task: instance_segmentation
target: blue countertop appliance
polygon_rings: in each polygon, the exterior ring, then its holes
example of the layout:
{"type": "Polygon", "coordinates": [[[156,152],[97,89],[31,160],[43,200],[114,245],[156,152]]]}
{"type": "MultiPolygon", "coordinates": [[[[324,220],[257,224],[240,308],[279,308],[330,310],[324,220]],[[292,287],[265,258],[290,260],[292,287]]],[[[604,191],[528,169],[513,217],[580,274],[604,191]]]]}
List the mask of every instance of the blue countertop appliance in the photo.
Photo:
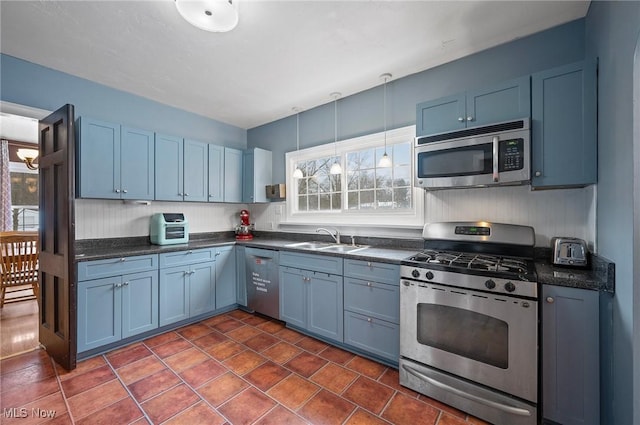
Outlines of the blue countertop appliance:
{"type": "Polygon", "coordinates": [[[157,213],[152,215],[150,222],[150,239],[152,244],[160,245],[179,244],[189,243],[189,224],[183,213],[157,213]]]}

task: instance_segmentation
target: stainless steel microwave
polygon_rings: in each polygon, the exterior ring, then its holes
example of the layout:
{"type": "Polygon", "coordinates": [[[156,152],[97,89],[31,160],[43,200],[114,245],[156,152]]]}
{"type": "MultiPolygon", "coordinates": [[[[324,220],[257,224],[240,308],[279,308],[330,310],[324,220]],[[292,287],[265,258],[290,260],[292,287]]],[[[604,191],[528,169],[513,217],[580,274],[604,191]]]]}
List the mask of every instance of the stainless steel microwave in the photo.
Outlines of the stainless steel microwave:
{"type": "Polygon", "coordinates": [[[529,117],[517,120],[472,128],[441,134],[415,138],[415,186],[429,190],[470,187],[483,187],[497,185],[511,185],[526,184],[530,182],[530,130],[529,117]]]}

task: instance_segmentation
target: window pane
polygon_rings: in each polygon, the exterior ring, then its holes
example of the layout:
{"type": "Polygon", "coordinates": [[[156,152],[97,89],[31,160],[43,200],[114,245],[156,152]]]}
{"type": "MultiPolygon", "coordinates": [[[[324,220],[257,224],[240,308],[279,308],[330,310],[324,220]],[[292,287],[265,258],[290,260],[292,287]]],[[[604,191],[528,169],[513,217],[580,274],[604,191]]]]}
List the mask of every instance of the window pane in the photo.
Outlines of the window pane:
{"type": "Polygon", "coordinates": [[[392,200],[393,193],[392,190],[388,189],[376,190],[377,206],[379,208],[387,208],[389,209],[394,207],[392,200]]]}
{"type": "Polygon", "coordinates": [[[363,209],[372,209],[375,207],[374,200],[374,191],[372,190],[368,190],[364,191],[360,191],[360,208],[363,209]]]}
{"type": "Polygon", "coordinates": [[[306,196],[299,196],[298,199],[298,210],[301,211],[306,211],[308,210],[307,201],[308,197],[306,196]]]}
{"type": "Polygon", "coordinates": [[[411,186],[411,173],[410,166],[399,166],[394,168],[394,186],[398,187],[399,186],[411,186]]]}
{"type": "Polygon", "coordinates": [[[354,191],[349,191],[347,197],[347,201],[348,203],[347,208],[352,210],[354,209],[358,209],[359,205],[359,199],[358,192],[354,191]]]}
{"type": "Polygon", "coordinates": [[[360,189],[372,189],[375,187],[374,184],[374,173],[371,171],[361,171],[360,174],[360,189]]]}
{"type": "Polygon", "coordinates": [[[314,194],[318,193],[318,184],[316,179],[315,177],[313,178],[308,179],[308,193],[310,194],[314,194]]]}
{"type": "Polygon", "coordinates": [[[316,211],[319,209],[318,200],[318,196],[316,195],[311,195],[313,196],[309,196],[308,200],[309,204],[309,211],[316,211]]]}
{"type": "Polygon", "coordinates": [[[393,159],[394,165],[411,165],[411,141],[406,143],[398,144],[393,146],[393,159]]]}
{"type": "Polygon", "coordinates": [[[322,193],[329,192],[330,190],[330,184],[328,175],[324,174],[320,174],[317,179],[318,191],[322,193]]]}
{"type": "Polygon", "coordinates": [[[347,169],[350,170],[355,170],[359,169],[359,163],[358,165],[359,159],[359,153],[357,152],[349,152],[351,153],[347,153],[347,169]]]}
{"type": "Polygon", "coordinates": [[[335,193],[331,195],[332,199],[332,209],[336,210],[340,210],[342,209],[341,200],[341,194],[339,193],[335,193]]]}
{"type": "Polygon", "coordinates": [[[366,150],[360,151],[360,161],[359,165],[360,169],[374,168],[375,166],[375,156],[374,149],[368,149],[366,150]]]}
{"type": "Polygon", "coordinates": [[[331,178],[331,190],[335,192],[338,192],[342,190],[341,183],[341,175],[331,175],[330,180],[331,178]]]}
{"type": "Polygon", "coordinates": [[[412,208],[411,195],[411,191],[408,187],[406,188],[398,188],[393,190],[395,203],[394,208],[412,208]]]}
{"type": "Polygon", "coordinates": [[[322,210],[330,210],[331,208],[331,198],[329,194],[321,194],[319,197],[319,209],[322,210]]]}
{"type": "Polygon", "coordinates": [[[348,171],[347,174],[347,190],[357,190],[358,188],[359,171],[348,171]]]}
{"type": "Polygon", "coordinates": [[[391,187],[392,185],[392,168],[376,168],[376,188],[391,187]]]}

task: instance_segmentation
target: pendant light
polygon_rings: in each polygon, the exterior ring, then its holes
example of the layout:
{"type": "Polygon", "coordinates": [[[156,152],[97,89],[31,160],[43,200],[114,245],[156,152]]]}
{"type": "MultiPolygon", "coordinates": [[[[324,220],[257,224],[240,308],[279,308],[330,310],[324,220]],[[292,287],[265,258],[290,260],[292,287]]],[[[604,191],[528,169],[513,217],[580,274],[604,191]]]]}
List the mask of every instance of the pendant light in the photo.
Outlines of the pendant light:
{"type": "Polygon", "coordinates": [[[335,162],[331,165],[330,170],[330,174],[334,175],[338,175],[342,173],[342,168],[337,158],[337,100],[342,94],[338,92],[330,93],[330,96],[334,97],[334,156],[336,157],[335,162]]]}
{"type": "Polygon", "coordinates": [[[387,168],[392,166],[392,161],[386,150],[387,146],[387,137],[386,108],[386,91],[387,81],[393,76],[389,73],[385,73],[380,76],[380,78],[384,79],[383,96],[383,111],[384,133],[384,153],[379,162],[377,167],[387,168]]]}
{"type": "MultiPolygon", "coordinates": [[[[296,152],[300,151],[299,150],[299,114],[301,109],[297,107],[292,108],[294,109],[292,110],[296,112],[296,129],[297,137],[296,152]]],[[[294,171],[292,176],[294,179],[298,179],[303,178],[303,173],[301,169],[296,165],[296,167],[294,171]]]]}

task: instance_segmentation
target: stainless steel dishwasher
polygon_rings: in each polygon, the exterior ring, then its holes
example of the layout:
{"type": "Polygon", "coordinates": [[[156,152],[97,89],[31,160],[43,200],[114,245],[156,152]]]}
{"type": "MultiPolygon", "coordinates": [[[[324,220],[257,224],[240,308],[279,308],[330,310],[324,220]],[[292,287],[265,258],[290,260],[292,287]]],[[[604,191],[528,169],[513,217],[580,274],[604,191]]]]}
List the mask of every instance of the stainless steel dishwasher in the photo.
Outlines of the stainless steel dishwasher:
{"type": "Polygon", "coordinates": [[[276,319],[280,319],[279,306],[279,252],[272,250],[246,247],[245,251],[246,271],[247,307],[254,311],[276,319]]]}

